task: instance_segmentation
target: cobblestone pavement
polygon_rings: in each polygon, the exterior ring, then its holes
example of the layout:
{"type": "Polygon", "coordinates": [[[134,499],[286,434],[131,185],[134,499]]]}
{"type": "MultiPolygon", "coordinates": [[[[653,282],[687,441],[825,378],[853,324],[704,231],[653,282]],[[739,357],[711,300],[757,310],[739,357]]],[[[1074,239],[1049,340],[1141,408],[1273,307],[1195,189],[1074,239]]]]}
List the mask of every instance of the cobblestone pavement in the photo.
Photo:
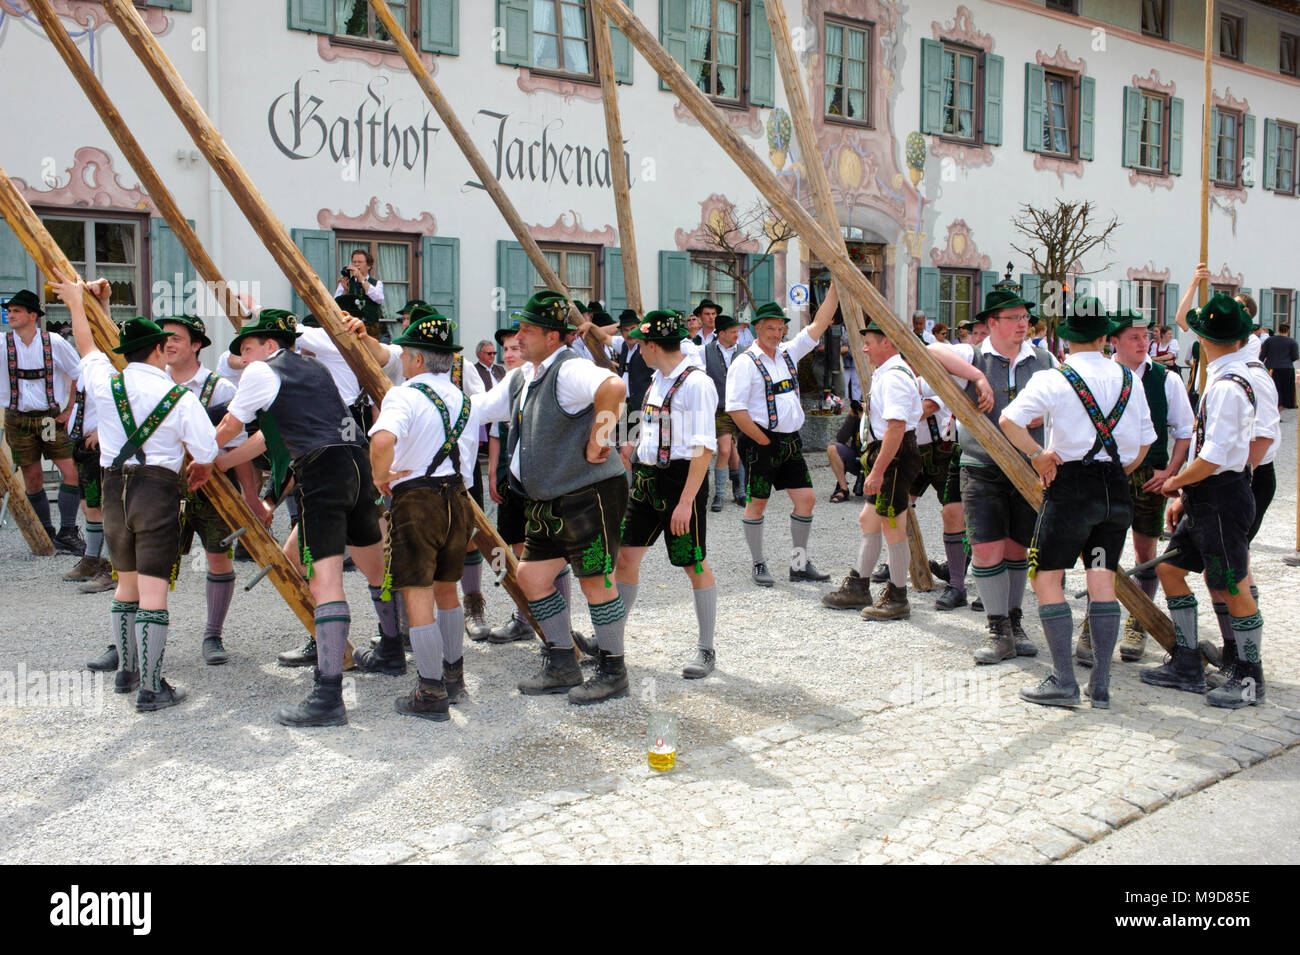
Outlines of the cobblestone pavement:
{"type": "MultiPolygon", "coordinates": [[[[1047,672],[1046,654],[976,670],[968,654],[982,641],[982,617],[965,610],[937,613],[930,596],[914,594],[911,621],[875,625],[819,606],[828,587],[779,581],[770,591],[753,588],[735,506],[710,519],[710,559],[719,580],[719,671],[705,681],[680,680],[696,628],[684,580],[651,550],[628,631],[631,697],[592,708],[571,707],[561,698],[520,698],[513,683],[537,668],[535,645],[465,645],[472,702],[443,725],[402,718],[391,703],[415,678],[350,677],[350,724],[330,731],[291,731],[273,723],[274,708],[303,696],[310,674],[276,667],[273,654],[302,640],[289,612],[266,585],[237,596],[227,628],[232,663],[211,669],[197,661],[203,617],[202,575],[189,571],[173,594],[167,675],[192,695],[176,710],[140,715],[108,687],[97,702],[68,705],[3,697],[21,674],[73,672],[103,647],[109,595],[82,596],[58,579],[62,564],[30,558],[12,524],[0,539],[0,862],[304,862],[779,861],[1044,862],[1063,857],[1142,816],[1300,742],[1298,571],[1280,563],[1294,545],[1295,454],[1288,442],[1278,461],[1279,491],[1254,553],[1265,622],[1266,702],[1238,712],[1211,710],[1200,697],[1142,685],[1135,664],[1114,663],[1110,711],[1047,709],[1023,704],[1015,693],[1047,672]],[[660,775],[647,769],[644,732],[651,709],[679,713],[682,741],[676,770],[660,775]]],[[[811,553],[823,569],[842,575],[857,550],[856,504],[828,505],[829,471],[813,468],[819,498],[811,553]]],[[[776,499],[765,532],[774,571],[789,543],[788,502],[776,499]]],[[[349,573],[346,583],[358,642],[374,627],[361,577],[349,573]]],[[[926,542],[938,554],[938,512],[930,500],[920,511],[926,542]]],[[[1217,637],[1208,601],[1201,598],[1201,636],[1217,637]]],[[[1026,605],[1026,629],[1043,645],[1031,596],[1026,605]]],[[[489,587],[491,614],[503,619],[505,600],[489,587]]],[[[590,628],[580,600],[574,626],[590,628]]],[[[1294,434],[1295,413],[1286,413],[1283,434],[1294,434]]],[[[1073,600],[1076,626],[1085,607],[1073,600]]]]}

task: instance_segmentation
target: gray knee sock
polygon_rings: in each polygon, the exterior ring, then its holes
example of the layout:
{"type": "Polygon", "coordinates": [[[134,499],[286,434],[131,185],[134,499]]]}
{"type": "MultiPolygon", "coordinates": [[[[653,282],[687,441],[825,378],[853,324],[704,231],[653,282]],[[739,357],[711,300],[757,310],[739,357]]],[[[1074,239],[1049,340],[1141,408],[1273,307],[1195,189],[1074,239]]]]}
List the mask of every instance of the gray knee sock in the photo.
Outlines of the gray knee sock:
{"type": "Polygon", "coordinates": [[[1111,661],[1119,633],[1121,611],[1118,601],[1090,601],[1088,609],[1091,638],[1094,650],[1094,665],[1089,685],[1095,689],[1108,690],[1109,685],[1111,661]]]}
{"type": "Polygon", "coordinates": [[[464,562],[461,584],[462,593],[466,595],[481,593],[481,575],[483,560],[483,554],[476,549],[467,553],[464,562]]]}
{"type": "Polygon", "coordinates": [[[161,683],[163,677],[162,664],[165,651],[169,619],[168,610],[151,610],[139,609],[135,617],[135,637],[139,656],[141,677],[141,687],[157,692],[162,689],[161,683]]]}
{"type": "Polygon", "coordinates": [[[101,557],[104,538],[102,522],[92,522],[88,520],[86,524],[86,547],[85,556],[96,559],[101,557]]]}
{"type": "Polygon", "coordinates": [[[590,604],[589,609],[595,636],[600,649],[613,656],[622,656],[624,652],[624,635],[626,619],[626,609],[620,597],[616,596],[613,600],[600,604],[590,604]]]}
{"type": "Polygon", "coordinates": [[[693,590],[693,595],[695,611],[699,628],[699,634],[698,647],[705,649],[712,650],[714,646],[717,604],[716,591],[716,586],[693,590]]]}
{"type": "Polygon", "coordinates": [[[555,578],[554,585],[556,590],[568,606],[572,604],[571,596],[572,574],[569,567],[566,565],[559,575],[555,578]]]}
{"type": "Polygon", "coordinates": [[[812,515],[804,516],[791,514],[792,557],[791,566],[796,569],[802,570],[808,560],[808,548],[812,519],[812,515]]]}
{"type": "Polygon", "coordinates": [[[972,566],[972,571],[979,588],[980,597],[984,604],[986,616],[1008,616],[1008,593],[1009,583],[1004,561],[991,567],[972,566]]]}
{"type": "Polygon", "coordinates": [[[1197,620],[1197,600],[1194,594],[1170,596],[1167,603],[1174,626],[1177,645],[1194,649],[1198,647],[1197,620]]]}
{"type": "Polygon", "coordinates": [[[231,572],[227,574],[218,574],[208,573],[206,580],[206,600],[207,614],[204,638],[221,637],[225,621],[235,589],[236,575],[231,572]]]}
{"type": "MultiPolygon", "coordinates": [[[[442,628],[439,623],[411,627],[410,631],[412,648],[419,676],[425,679],[441,679],[443,674],[443,661],[444,657],[442,628]]],[[[439,611],[438,616],[440,620],[444,611],[439,611]]]]}
{"type": "Polygon", "coordinates": [[[1232,618],[1225,602],[1214,601],[1212,605],[1225,647],[1235,640],[1232,625],[1232,618]]]}
{"type": "Polygon", "coordinates": [[[44,490],[34,494],[28,494],[27,497],[43,527],[53,527],[50,506],[48,498],[44,490]]]}
{"type": "Polygon", "coordinates": [[[119,651],[119,669],[133,672],[139,670],[137,647],[135,640],[135,619],[138,609],[137,602],[122,602],[114,599],[111,604],[110,617],[112,638],[119,651]]]}
{"type": "Polygon", "coordinates": [[[728,474],[728,469],[724,467],[713,468],[714,482],[714,495],[717,497],[722,497],[726,489],[728,474]]]}
{"type": "Polygon", "coordinates": [[[943,533],[943,543],[949,569],[949,586],[964,593],[965,589],[966,563],[966,557],[963,532],[943,533]]]}
{"type": "Polygon", "coordinates": [[[617,591],[624,604],[626,613],[630,614],[635,604],[639,588],[639,584],[633,584],[617,582],[617,591]]]}
{"type": "Polygon", "coordinates": [[[1158,590],[1158,578],[1154,571],[1148,571],[1136,576],[1136,579],[1143,593],[1150,599],[1154,601],[1158,590]]]}
{"type": "Polygon", "coordinates": [[[399,632],[397,627],[396,606],[392,599],[384,600],[382,596],[382,586],[372,586],[367,587],[379,621],[381,637],[388,641],[399,640],[399,632]]]}
{"type": "Polygon", "coordinates": [[[879,531],[873,534],[862,534],[858,558],[857,571],[860,577],[869,578],[873,571],[880,554],[883,542],[882,535],[879,531]]]}
{"type": "Polygon", "coordinates": [[[566,650],[573,646],[569,606],[559,592],[554,592],[538,601],[529,601],[529,609],[541,628],[543,638],[548,646],[566,650]]]}
{"type": "Polygon", "coordinates": [[[334,601],[318,605],[315,612],[318,667],[321,676],[327,678],[340,676],[350,629],[350,610],[346,601],[334,601]]]}
{"type": "Polygon", "coordinates": [[[455,663],[463,657],[463,645],[465,633],[465,617],[463,608],[458,606],[448,610],[438,609],[436,621],[441,633],[443,658],[448,662],[455,663]]]}
{"type": "MultiPolygon", "coordinates": [[[[1039,606],[1040,619],[1052,658],[1054,670],[1058,684],[1066,690],[1077,686],[1073,668],[1071,644],[1072,634],[1072,614],[1068,603],[1062,602],[1039,606]]],[[[983,582],[981,582],[981,593],[983,594],[983,582]]]]}
{"type": "Polygon", "coordinates": [[[60,515],[60,530],[68,528],[75,528],[77,523],[77,517],[80,507],[80,492],[77,486],[60,483],[58,491],[58,507],[60,515]]]}
{"type": "Polygon", "coordinates": [[[1026,586],[1028,570],[1028,563],[1025,559],[1015,560],[1004,560],[1007,573],[1008,589],[1008,609],[1018,609],[1022,607],[1026,586]]]}
{"type": "Polygon", "coordinates": [[[890,572],[890,582],[897,588],[906,588],[910,564],[910,545],[908,540],[905,536],[899,543],[891,543],[887,545],[888,561],[890,572]]]}
{"type": "Polygon", "coordinates": [[[1237,643],[1239,659],[1249,663],[1260,663],[1262,659],[1261,653],[1262,635],[1262,616],[1258,611],[1246,617],[1233,617],[1231,623],[1237,643]]]}
{"type": "Polygon", "coordinates": [[[763,548],[763,525],[764,521],[762,517],[755,520],[742,518],[742,524],[746,541],[754,564],[765,560],[763,548]]]}

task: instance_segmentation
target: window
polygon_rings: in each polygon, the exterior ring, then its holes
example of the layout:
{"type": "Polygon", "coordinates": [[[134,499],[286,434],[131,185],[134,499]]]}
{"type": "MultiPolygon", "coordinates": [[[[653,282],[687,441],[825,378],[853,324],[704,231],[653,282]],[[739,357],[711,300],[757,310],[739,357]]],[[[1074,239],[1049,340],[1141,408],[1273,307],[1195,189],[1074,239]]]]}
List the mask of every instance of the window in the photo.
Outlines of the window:
{"type": "Polygon", "coordinates": [[[1270,327],[1275,330],[1284,324],[1290,324],[1293,290],[1281,289],[1272,289],[1272,321],[1270,327]]]}
{"type": "Polygon", "coordinates": [[[410,299],[416,297],[419,290],[414,275],[415,240],[399,236],[380,236],[364,233],[355,234],[341,233],[337,235],[337,260],[340,271],[350,263],[352,255],[358,251],[368,252],[373,260],[370,276],[372,282],[382,281],[384,286],[384,300],[382,304],[382,321],[397,322],[397,312],[410,299]]]}
{"type": "Polygon", "coordinates": [[[976,103],[980,100],[977,96],[977,65],[976,56],[973,52],[954,47],[945,46],[943,50],[943,133],[958,139],[975,139],[977,126],[976,103]]]}
{"type": "MultiPolygon", "coordinates": [[[[342,38],[355,39],[385,44],[392,44],[394,40],[376,16],[367,0],[336,0],[335,35],[342,38]]],[[[398,22],[405,30],[408,26],[408,3],[404,0],[389,3],[389,7],[398,22]]]]}
{"type": "Polygon", "coordinates": [[[1239,164],[1241,156],[1240,114],[1234,111],[1218,109],[1214,113],[1218,124],[1213,131],[1215,146],[1212,177],[1216,183],[1232,186],[1239,186],[1238,177],[1239,164]]]}
{"type": "Polygon", "coordinates": [[[935,321],[946,325],[951,329],[955,329],[960,323],[969,321],[976,310],[974,303],[976,273],[971,271],[941,269],[939,275],[939,308],[935,321]]]}
{"type": "Polygon", "coordinates": [[[1047,72],[1045,76],[1042,152],[1070,156],[1073,146],[1073,86],[1072,77],[1062,74],[1047,72]]]}
{"type": "Polygon", "coordinates": [[[1225,284],[1211,283],[1211,294],[1221,293],[1230,296],[1235,296],[1238,291],[1238,286],[1225,284]]]}
{"type": "Polygon", "coordinates": [[[1292,76],[1300,76],[1300,36],[1284,33],[1280,33],[1279,63],[1279,70],[1282,74],[1292,76]]]}
{"type": "MultiPolygon", "coordinates": [[[[140,293],[145,287],[141,251],[141,218],[82,218],[60,215],[42,216],[42,222],[55,242],[71,262],[72,267],[88,281],[103,278],[108,280],[112,289],[110,304],[111,317],[118,324],[136,315],[149,314],[148,298],[140,293]]],[[[44,301],[49,323],[70,322],[68,309],[53,296],[53,301],[44,301]]],[[[159,276],[162,280],[172,281],[171,276],[159,276]]],[[[42,280],[41,293],[44,300],[44,284],[42,280]]]]}
{"type": "MultiPolygon", "coordinates": [[[[722,314],[737,316],[741,295],[734,277],[721,269],[725,266],[725,257],[703,255],[691,253],[691,279],[690,302],[697,302],[707,297],[719,305],[722,314]]],[[[737,263],[738,268],[744,267],[737,263]]]]}
{"type": "Polygon", "coordinates": [[[740,101],[743,76],[741,47],[741,9],[738,0],[690,0],[689,65],[688,72],[702,91],[719,99],[740,101]]]}
{"type": "Polygon", "coordinates": [[[1244,21],[1242,17],[1229,14],[1219,14],[1219,55],[1226,59],[1241,61],[1243,57],[1244,21]]]}
{"type": "Polygon", "coordinates": [[[940,136],[979,146],[1002,145],[1002,131],[1004,58],[976,48],[934,40],[921,39],[922,100],[921,133],[940,136]]]}
{"type": "MultiPolygon", "coordinates": [[[[1297,191],[1296,163],[1297,125],[1278,121],[1276,125],[1276,160],[1273,171],[1273,187],[1275,191],[1294,196],[1297,191]]],[[[1266,129],[1266,137],[1273,131],[1266,129]]]]}
{"type": "Polygon", "coordinates": [[[1169,0],[1142,0],[1141,9],[1141,30],[1143,34],[1163,39],[1169,39],[1169,0]]]}
{"type": "MultiPolygon", "coordinates": [[[[597,291],[603,287],[598,276],[596,248],[592,246],[561,246],[543,243],[542,248],[548,263],[568,289],[571,297],[586,302],[600,298],[602,294],[597,291]]],[[[533,272],[533,292],[544,291],[547,287],[534,268],[533,272]]]]}
{"type": "Polygon", "coordinates": [[[1133,283],[1133,308],[1142,314],[1152,328],[1162,324],[1163,312],[1164,282],[1139,280],[1133,283]]]}
{"type": "Polygon", "coordinates": [[[589,19],[585,0],[533,0],[533,68],[586,75],[593,75],[590,39],[589,19]]]}
{"type": "Polygon", "coordinates": [[[1166,98],[1158,94],[1142,92],[1142,111],[1140,121],[1138,167],[1160,172],[1164,169],[1164,149],[1166,130],[1166,98]]]}
{"type": "Polygon", "coordinates": [[[1076,0],[1046,0],[1046,5],[1047,9],[1072,14],[1077,14],[1077,9],[1076,0]]]}
{"type": "MultiPolygon", "coordinates": [[[[394,41],[365,0],[287,0],[288,24],[289,29],[330,37],[335,45],[394,48],[394,41]]],[[[429,52],[451,55],[458,54],[458,0],[390,0],[389,5],[395,18],[419,49],[429,52]]]]}
{"type": "Polygon", "coordinates": [[[867,125],[871,124],[870,80],[871,72],[872,27],[868,24],[836,20],[826,17],[825,116],[831,120],[867,125]]]}

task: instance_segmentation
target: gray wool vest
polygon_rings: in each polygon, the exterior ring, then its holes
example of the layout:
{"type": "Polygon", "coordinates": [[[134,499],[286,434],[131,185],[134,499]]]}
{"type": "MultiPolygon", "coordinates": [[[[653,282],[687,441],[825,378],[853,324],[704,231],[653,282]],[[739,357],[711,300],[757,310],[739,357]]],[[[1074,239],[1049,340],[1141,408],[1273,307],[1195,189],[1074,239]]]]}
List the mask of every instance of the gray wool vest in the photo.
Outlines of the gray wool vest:
{"type": "Polygon", "coordinates": [[[621,457],[613,451],[603,464],[594,465],[587,461],[585,453],[595,415],[594,405],[590,404],[573,416],[560,407],[556,391],[559,367],[566,361],[578,359],[574,353],[565,348],[543,374],[530,382],[526,401],[520,406],[525,381],[522,375],[515,375],[510,384],[511,419],[506,460],[512,459],[517,446],[523,493],[532,500],[551,500],[578,489],[624,473],[621,457]]]}
{"type": "MultiPolygon", "coordinates": [[[[977,346],[971,363],[983,372],[991,385],[994,397],[994,407],[986,416],[996,426],[1003,411],[1026,385],[1034,373],[1053,367],[1051,355],[1045,350],[1034,346],[1034,356],[1015,366],[1014,385],[1009,387],[1008,368],[1012,362],[993,351],[986,354],[977,346]]],[[[958,440],[962,450],[961,466],[997,467],[996,463],[964,425],[959,421],[958,440]]],[[[1041,425],[1028,433],[1042,446],[1043,429],[1041,425]]],[[[974,383],[967,383],[966,391],[973,403],[978,399],[974,383]]]]}

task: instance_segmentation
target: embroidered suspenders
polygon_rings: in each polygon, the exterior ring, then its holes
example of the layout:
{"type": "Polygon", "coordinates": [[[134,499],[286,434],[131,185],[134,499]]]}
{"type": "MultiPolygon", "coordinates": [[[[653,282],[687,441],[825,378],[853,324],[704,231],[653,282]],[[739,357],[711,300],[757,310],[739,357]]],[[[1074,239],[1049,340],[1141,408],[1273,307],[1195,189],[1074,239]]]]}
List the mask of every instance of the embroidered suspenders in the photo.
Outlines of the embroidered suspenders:
{"type": "Polygon", "coordinates": [[[129,458],[133,457],[141,464],[145,463],[144,445],[188,391],[184,386],[177,385],[172,387],[145,420],[143,424],[137,428],[127,395],[122,372],[116,372],[111,379],[111,388],[115,406],[127,438],[125,443],[113,462],[112,467],[119,467],[129,458]]]}
{"type": "MultiPolygon", "coordinates": [[[[1208,384],[1198,406],[1196,418],[1196,448],[1198,452],[1204,446],[1206,422],[1206,398],[1210,387],[1208,384]]],[[[1257,409],[1255,394],[1252,386],[1246,378],[1236,373],[1226,373],[1215,381],[1230,380],[1239,385],[1244,391],[1253,411],[1257,409]]]]}
{"type": "Polygon", "coordinates": [[[19,394],[19,380],[44,380],[47,406],[46,410],[54,410],[57,406],[54,391],[54,367],[50,334],[41,330],[40,335],[43,357],[42,369],[18,369],[17,362],[15,331],[5,334],[7,366],[10,392],[9,409],[18,412],[19,394]]]}
{"type": "Polygon", "coordinates": [[[76,411],[70,424],[69,435],[73,441],[80,440],[83,436],[82,432],[84,423],[86,394],[84,390],[78,390],[75,397],[76,405],[76,411]]]}
{"type": "Polygon", "coordinates": [[[209,408],[215,389],[221,378],[216,374],[210,372],[198,396],[201,404],[205,409],[209,408]]]}
{"type": "Polygon", "coordinates": [[[797,373],[794,363],[785,350],[780,353],[785,361],[790,377],[774,385],[770,375],[757,353],[748,351],[749,356],[757,367],[763,381],[768,415],[768,430],[775,430],[778,419],[775,395],[793,392],[798,392],[797,373]]]}
{"type": "Polygon", "coordinates": [[[450,376],[452,383],[459,389],[463,390],[463,382],[464,372],[463,357],[457,353],[454,358],[453,365],[450,376]]]}
{"type": "Polygon", "coordinates": [[[657,457],[655,465],[658,468],[667,468],[671,457],[671,427],[670,408],[672,399],[689,374],[696,370],[696,366],[689,365],[674,381],[664,396],[662,404],[658,406],[649,403],[649,391],[643,402],[642,415],[644,420],[650,420],[651,414],[657,423],[657,457]]]}
{"type": "Polygon", "coordinates": [[[1065,377],[1079,398],[1092,423],[1096,433],[1094,444],[1082,461],[1089,464],[1103,447],[1113,462],[1123,465],[1113,432],[1128,404],[1132,391],[1133,376],[1130,370],[1122,364],[1123,381],[1119,397],[1109,415],[1103,416],[1094,396],[1081,376],[1067,364],[1063,364],[1058,369],[1065,377]]]}
{"type": "Polygon", "coordinates": [[[424,476],[431,477],[446,458],[450,455],[455,474],[460,475],[460,462],[458,442],[469,420],[471,403],[467,397],[463,399],[459,416],[453,428],[451,423],[449,410],[441,397],[428,385],[421,383],[412,383],[408,386],[419,392],[431,401],[441,416],[444,427],[444,442],[433,458],[424,476]]]}

